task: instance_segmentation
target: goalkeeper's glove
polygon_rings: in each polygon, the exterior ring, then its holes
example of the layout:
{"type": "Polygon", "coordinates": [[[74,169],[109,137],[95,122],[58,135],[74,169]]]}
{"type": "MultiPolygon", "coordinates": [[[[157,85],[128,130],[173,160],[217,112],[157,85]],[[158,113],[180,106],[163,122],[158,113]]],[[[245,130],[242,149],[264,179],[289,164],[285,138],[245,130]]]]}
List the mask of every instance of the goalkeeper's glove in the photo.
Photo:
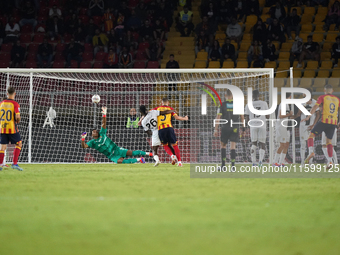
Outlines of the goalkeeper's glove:
{"type": "Polygon", "coordinates": [[[82,136],[81,140],[84,141],[85,141],[85,139],[87,135],[87,133],[85,131],[83,134],[82,132],[81,138],[82,136]]]}
{"type": "Polygon", "coordinates": [[[106,107],[102,107],[102,117],[106,117],[107,112],[107,108],[106,107]]]}

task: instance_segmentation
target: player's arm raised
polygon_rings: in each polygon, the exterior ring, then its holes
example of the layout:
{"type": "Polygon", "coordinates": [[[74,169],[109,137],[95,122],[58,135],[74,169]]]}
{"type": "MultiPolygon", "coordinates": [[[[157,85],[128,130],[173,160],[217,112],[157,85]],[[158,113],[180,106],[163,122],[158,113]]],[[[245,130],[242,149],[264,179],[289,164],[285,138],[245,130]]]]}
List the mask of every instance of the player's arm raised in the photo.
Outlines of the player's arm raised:
{"type": "Polygon", "coordinates": [[[187,121],[188,120],[188,116],[183,117],[181,116],[176,115],[172,116],[177,120],[182,121],[187,121]]]}
{"type": "Polygon", "coordinates": [[[85,143],[85,139],[87,135],[87,134],[85,131],[83,134],[82,132],[81,138],[82,136],[81,140],[81,144],[82,148],[88,148],[89,146],[85,143]]]}
{"type": "Polygon", "coordinates": [[[164,115],[173,113],[174,112],[176,111],[174,110],[167,110],[163,111],[160,111],[160,115],[164,115]]]}
{"type": "Polygon", "coordinates": [[[106,129],[106,125],[107,121],[106,117],[107,111],[107,107],[102,107],[102,117],[103,117],[102,121],[102,125],[103,129],[106,129]]]}

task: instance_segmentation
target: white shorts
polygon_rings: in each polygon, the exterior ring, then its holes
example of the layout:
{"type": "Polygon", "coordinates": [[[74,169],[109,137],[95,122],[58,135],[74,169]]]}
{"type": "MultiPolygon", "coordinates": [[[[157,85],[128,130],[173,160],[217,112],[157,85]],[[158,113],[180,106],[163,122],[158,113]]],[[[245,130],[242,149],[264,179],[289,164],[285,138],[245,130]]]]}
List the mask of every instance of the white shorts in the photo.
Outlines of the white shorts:
{"type": "Polygon", "coordinates": [[[277,138],[276,136],[277,142],[281,143],[285,143],[290,142],[290,132],[286,129],[288,128],[280,125],[281,126],[277,127],[277,133],[276,131],[277,138]]]}
{"type": "Polygon", "coordinates": [[[300,140],[306,141],[306,139],[307,141],[310,134],[310,131],[312,130],[308,130],[308,128],[309,126],[302,125],[300,124],[299,132],[300,134],[300,140]]]}
{"type": "Polygon", "coordinates": [[[161,142],[158,135],[158,130],[153,130],[152,133],[152,146],[160,146],[161,144],[161,142]]]}
{"type": "Polygon", "coordinates": [[[250,127],[250,130],[251,142],[257,142],[265,143],[266,141],[266,126],[264,125],[261,127],[250,127]]]}
{"type": "MultiPolygon", "coordinates": [[[[334,132],[334,134],[332,140],[332,145],[335,146],[337,145],[337,127],[334,132]]],[[[322,132],[321,144],[324,145],[326,145],[326,136],[324,132],[322,132]]]]}

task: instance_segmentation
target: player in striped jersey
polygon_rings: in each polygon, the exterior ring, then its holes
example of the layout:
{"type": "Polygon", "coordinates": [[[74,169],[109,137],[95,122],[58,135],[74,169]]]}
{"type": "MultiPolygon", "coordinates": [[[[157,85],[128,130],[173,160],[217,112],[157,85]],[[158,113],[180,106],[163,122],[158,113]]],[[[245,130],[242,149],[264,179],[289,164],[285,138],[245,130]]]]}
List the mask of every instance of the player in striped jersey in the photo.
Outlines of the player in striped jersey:
{"type": "MultiPolygon", "coordinates": [[[[339,118],[338,117],[339,113],[340,101],[336,96],[332,95],[333,91],[333,87],[328,83],[324,88],[325,95],[321,95],[318,99],[315,105],[312,109],[310,113],[313,114],[320,105],[322,106],[322,114],[321,119],[313,128],[307,141],[310,152],[309,157],[305,160],[305,164],[308,164],[309,160],[314,157],[315,153],[314,152],[314,138],[315,136],[324,132],[326,137],[326,141],[328,156],[327,161],[327,168],[331,168],[332,163],[333,151],[332,139],[334,134],[334,131],[340,123],[338,123],[339,118]]],[[[303,121],[307,121],[310,119],[311,115],[308,115],[303,121]]]]}
{"type": "MultiPolygon", "coordinates": [[[[11,168],[16,169],[20,171],[24,170],[17,164],[19,156],[21,151],[22,145],[22,141],[18,129],[18,125],[21,119],[20,116],[20,107],[18,103],[14,100],[16,93],[15,88],[9,87],[7,90],[7,99],[3,100],[0,104],[0,117],[1,137],[0,160],[0,165],[3,165],[4,158],[4,154],[8,143],[15,144],[15,147],[13,155],[13,163],[11,168]]],[[[0,171],[3,168],[0,166],[0,171]]]]}
{"type": "MultiPolygon", "coordinates": [[[[157,117],[157,121],[159,137],[164,148],[166,152],[170,155],[172,160],[172,164],[174,164],[177,159],[178,163],[179,168],[180,167],[182,166],[180,154],[180,149],[179,151],[177,139],[171,122],[171,117],[173,117],[177,120],[184,121],[188,120],[188,116],[183,117],[179,116],[174,112],[172,112],[172,113],[164,115],[160,115],[157,117]],[[174,155],[169,146],[170,145],[172,145],[173,149],[174,149],[175,155],[174,155]]],[[[162,101],[162,106],[157,107],[151,110],[165,111],[166,110],[174,110],[173,108],[169,106],[169,101],[167,98],[163,98],[162,101]]]]}

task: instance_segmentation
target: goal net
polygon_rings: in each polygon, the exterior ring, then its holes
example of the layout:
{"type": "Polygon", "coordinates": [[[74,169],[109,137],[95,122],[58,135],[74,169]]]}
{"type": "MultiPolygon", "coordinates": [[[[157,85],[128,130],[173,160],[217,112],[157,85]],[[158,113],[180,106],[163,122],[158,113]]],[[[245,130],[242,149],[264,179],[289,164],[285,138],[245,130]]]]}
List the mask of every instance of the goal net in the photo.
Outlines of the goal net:
{"type": "MultiPolygon", "coordinates": [[[[148,110],[161,105],[160,99],[166,97],[170,99],[170,104],[180,116],[189,116],[189,121],[178,121],[172,120],[181,153],[183,162],[202,163],[220,162],[220,139],[213,136],[213,122],[220,104],[217,94],[224,100],[225,90],[216,88],[217,95],[211,89],[215,89],[217,84],[229,84],[239,87],[244,93],[246,106],[246,98],[247,87],[260,90],[261,99],[267,102],[270,108],[271,102],[270,92],[273,85],[273,69],[267,69],[141,69],[21,69],[0,69],[0,78],[1,88],[4,98],[7,86],[14,86],[17,92],[16,101],[20,104],[21,118],[19,129],[23,142],[23,147],[19,161],[33,163],[79,163],[110,162],[107,158],[94,150],[81,148],[80,138],[81,132],[88,132],[87,142],[91,137],[91,132],[94,128],[99,129],[101,125],[101,106],[108,106],[107,120],[108,136],[119,146],[127,149],[151,151],[151,141],[141,127],[135,127],[135,120],[140,117],[139,110],[139,105],[145,105],[148,110]],[[91,97],[95,94],[100,95],[101,99],[100,104],[92,104],[91,97]],[[206,99],[206,111],[203,115],[202,98],[206,99]]],[[[237,146],[237,162],[250,162],[250,136],[248,128],[246,133],[240,140],[237,146]]],[[[273,132],[268,125],[266,156],[265,160],[269,163],[273,150],[273,132]]],[[[162,162],[169,162],[170,159],[161,147],[159,153],[162,162]]],[[[12,153],[7,153],[9,162],[12,153]]]]}

